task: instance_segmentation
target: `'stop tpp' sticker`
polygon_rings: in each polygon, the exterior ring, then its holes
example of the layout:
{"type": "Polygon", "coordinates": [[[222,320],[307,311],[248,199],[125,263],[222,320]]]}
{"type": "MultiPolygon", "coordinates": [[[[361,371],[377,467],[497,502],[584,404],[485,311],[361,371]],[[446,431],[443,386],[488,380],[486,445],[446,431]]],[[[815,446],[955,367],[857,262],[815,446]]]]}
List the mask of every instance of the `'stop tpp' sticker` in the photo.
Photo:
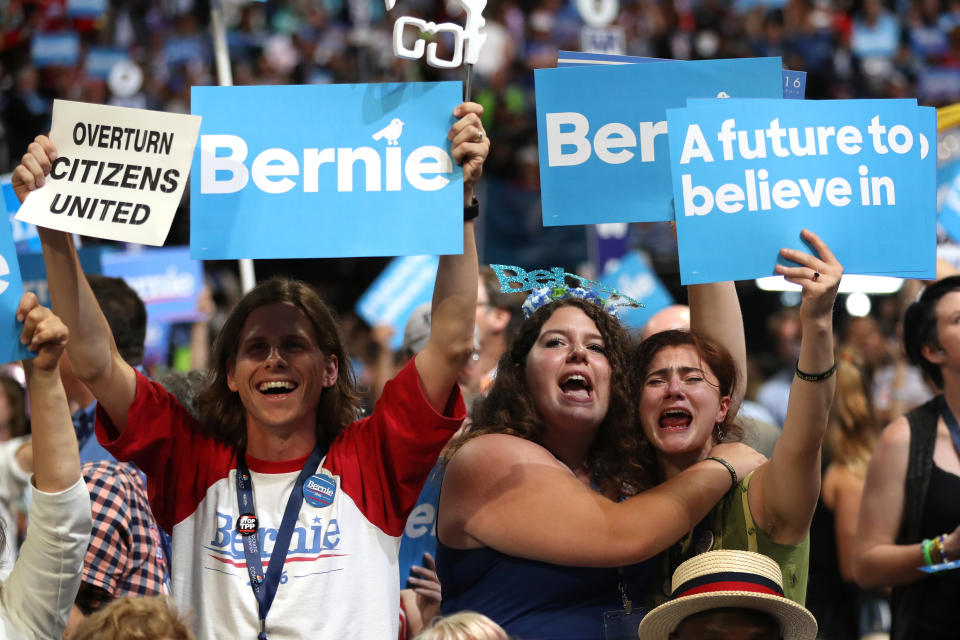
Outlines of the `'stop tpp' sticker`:
{"type": "MultiPolygon", "coordinates": [[[[394,24],[393,37],[393,51],[396,56],[403,59],[416,60],[423,58],[426,51],[426,64],[438,68],[458,68],[464,61],[470,65],[476,64],[480,51],[486,40],[486,33],[482,31],[485,23],[482,13],[487,4],[486,0],[457,0],[466,13],[465,27],[452,23],[444,23],[438,24],[409,16],[399,17],[394,24]],[[437,51],[438,46],[436,42],[425,43],[422,37],[418,37],[411,49],[403,44],[403,30],[408,25],[415,27],[419,33],[433,36],[442,33],[451,33],[454,39],[452,59],[438,58],[437,51]]],[[[386,10],[392,10],[397,0],[385,0],[386,10]]]]}

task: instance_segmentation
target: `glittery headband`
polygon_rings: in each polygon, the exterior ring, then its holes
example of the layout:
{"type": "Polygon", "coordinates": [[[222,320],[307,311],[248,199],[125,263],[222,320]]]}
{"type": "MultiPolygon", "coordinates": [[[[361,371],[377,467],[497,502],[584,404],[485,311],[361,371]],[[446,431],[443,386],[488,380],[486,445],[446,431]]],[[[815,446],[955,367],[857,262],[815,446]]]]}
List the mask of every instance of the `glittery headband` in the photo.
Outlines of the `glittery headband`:
{"type": "Polygon", "coordinates": [[[491,264],[500,284],[500,292],[507,293],[531,292],[521,307],[524,318],[528,318],[539,308],[554,301],[572,298],[578,298],[597,305],[610,314],[616,317],[622,307],[644,307],[641,303],[600,282],[569,273],[558,267],[549,270],[541,269],[529,271],[517,266],[491,264]],[[568,279],[575,282],[575,286],[570,286],[568,279]]]}

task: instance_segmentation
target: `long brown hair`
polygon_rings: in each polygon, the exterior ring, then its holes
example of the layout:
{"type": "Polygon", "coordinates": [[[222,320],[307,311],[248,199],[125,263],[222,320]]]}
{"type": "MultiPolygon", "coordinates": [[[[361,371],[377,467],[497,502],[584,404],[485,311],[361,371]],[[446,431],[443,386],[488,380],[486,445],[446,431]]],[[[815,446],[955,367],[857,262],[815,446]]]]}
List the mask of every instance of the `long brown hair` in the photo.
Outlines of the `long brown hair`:
{"type": "Polygon", "coordinates": [[[597,485],[603,493],[618,491],[625,483],[638,490],[652,488],[655,450],[634,427],[635,404],[628,385],[626,358],[630,347],[629,335],[618,321],[596,305],[579,299],[567,299],[547,304],[536,311],[522,324],[516,337],[498,363],[497,375],[488,395],[473,407],[473,429],[450,448],[449,459],[463,443],[477,436],[490,433],[509,434],[541,444],[546,425],[526,384],[526,359],[544,324],[559,308],[572,307],[579,309],[593,321],[604,341],[604,351],[611,368],[609,409],[598,429],[587,458],[597,485]]]}
{"type": "Polygon", "coordinates": [[[337,382],[333,387],[323,389],[317,409],[316,431],[318,442],[330,442],[348,425],[358,417],[360,403],[353,372],[333,315],[317,293],[307,283],[287,278],[274,277],[259,284],[240,300],[225,322],[214,343],[211,363],[212,372],[209,384],[196,398],[201,427],[206,434],[226,442],[242,450],[246,444],[246,430],[245,411],[238,394],[228,389],[227,374],[236,357],[242,329],[247,318],[254,309],[274,303],[291,303],[302,310],[313,327],[319,348],[326,354],[336,356],[339,366],[337,382]]]}

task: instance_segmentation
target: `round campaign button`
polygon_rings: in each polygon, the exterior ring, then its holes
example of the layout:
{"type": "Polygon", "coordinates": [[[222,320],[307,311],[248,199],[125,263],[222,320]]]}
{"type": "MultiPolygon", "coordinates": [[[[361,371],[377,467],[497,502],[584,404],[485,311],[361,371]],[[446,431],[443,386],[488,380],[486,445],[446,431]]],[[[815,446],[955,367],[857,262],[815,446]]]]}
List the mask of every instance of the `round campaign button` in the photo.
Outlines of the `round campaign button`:
{"type": "Polygon", "coordinates": [[[237,523],[237,530],[241,535],[248,536],[256,533],[258,526],[258,522],[257,517],[253,514],[247,513],[239,516],[237,523]]]}
{"type": "Polygon", "coordinates": [[[303,487],[303,491],[304,499],[312,506],[320,508],[326,507],[333,502],[336,490],[336,483],[333,478],[325,474],[314,474],[308,478],[303,487]]]}
{"type": "Polygon", "coordinates": [[[696,545],[695,552],[697,554],[705,553],[713,548],[715,538],[713,532],[709,530],[705,530],[700,535],[696,545]]]}

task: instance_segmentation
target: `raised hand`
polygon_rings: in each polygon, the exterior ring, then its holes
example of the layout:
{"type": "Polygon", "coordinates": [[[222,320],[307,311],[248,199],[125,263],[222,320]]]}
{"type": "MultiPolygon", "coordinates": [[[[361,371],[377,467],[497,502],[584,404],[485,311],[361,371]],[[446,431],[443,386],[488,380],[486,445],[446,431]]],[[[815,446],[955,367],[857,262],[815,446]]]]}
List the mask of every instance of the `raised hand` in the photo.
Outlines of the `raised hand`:
{"type": "Polygon", "coordinates": [[[802,266],[794,267],[777,264],[774,269],[787,280],[802,287],[802,300],[800,310],[801,319],[811,320],[830,318],[843,271],[843,267],[823,240],[810,230],[804,229],[801,233],[802,238],[813,246],[818,255],[814,256],[804,252],[787,248],[781,249],[781,256],[802,266]]]}
{"type": "Polygon", "coordinates": [[[28,147],[27,151],[23,156],[21,162],[15,169],[11,178],[12,186],[17,196],[18,200],[22,203],[30,192],[44,185],[46,176],[50,173],[53,161],[57,158],[57,149],[47,136],[39,135],[28,147]]]}
{"type": "Polygon", "coordinates": [[[29,292],[24,294],[20,301],[16,314],[17,320],[24,323],[20,338],[22,343],[38,354],[31,363],[34,369],[44,371],[55,371],[60,358],[67,344],[69,332],[66,326],[49,308],[40,305],[34,293],[29,292]]]}

